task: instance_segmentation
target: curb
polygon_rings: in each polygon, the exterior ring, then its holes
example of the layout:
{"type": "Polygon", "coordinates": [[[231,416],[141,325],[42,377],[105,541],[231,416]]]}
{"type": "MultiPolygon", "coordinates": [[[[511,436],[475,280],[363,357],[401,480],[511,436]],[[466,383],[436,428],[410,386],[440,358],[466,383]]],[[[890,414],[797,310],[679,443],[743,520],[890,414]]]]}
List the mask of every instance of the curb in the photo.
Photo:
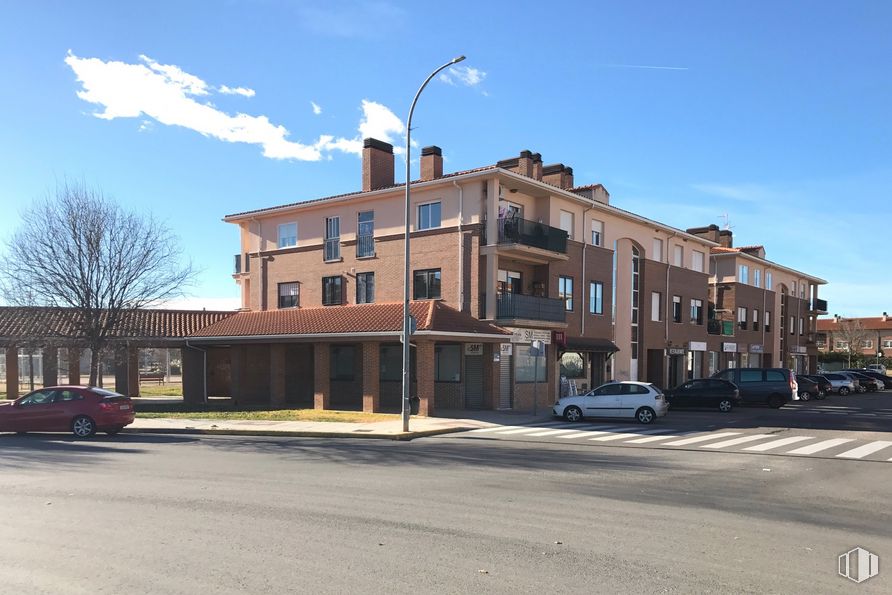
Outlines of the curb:
{"type": "Polygon", "coordinates": [[[299,431],[220,429],[186,428],[124,428],[120,433],[139,434],[180,434],[250,436],[305,437],[312,438],[345,438],[382,439],[398,441],[409,441],[418,438],[468,431],[475,428],[467,427],[458,427],[454,428],[444,428],[411,432],[389,433],[335,432],[306,430],[299,431]]]}

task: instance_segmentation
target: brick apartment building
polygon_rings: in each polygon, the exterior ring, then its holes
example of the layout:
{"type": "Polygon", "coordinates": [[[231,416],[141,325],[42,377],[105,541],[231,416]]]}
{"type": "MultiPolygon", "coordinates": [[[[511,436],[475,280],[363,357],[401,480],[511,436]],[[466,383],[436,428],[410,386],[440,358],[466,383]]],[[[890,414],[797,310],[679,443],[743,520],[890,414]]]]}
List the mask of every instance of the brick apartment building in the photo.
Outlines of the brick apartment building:
{"type": "Polygon", "coordinates": [[[865,356],[877,357],[880,352],[884,358],[892,358],[892,318],[884,311],[881,317],[846,318],[837,316],[829,318],[821,318],[817,320],[817,346],[820,352],[827,353],[834,351],[848,353],[851,333],[844,330],[847,321],[851,321],[860,325],[862,332],[861,345],[855,350],[865,356]]]}

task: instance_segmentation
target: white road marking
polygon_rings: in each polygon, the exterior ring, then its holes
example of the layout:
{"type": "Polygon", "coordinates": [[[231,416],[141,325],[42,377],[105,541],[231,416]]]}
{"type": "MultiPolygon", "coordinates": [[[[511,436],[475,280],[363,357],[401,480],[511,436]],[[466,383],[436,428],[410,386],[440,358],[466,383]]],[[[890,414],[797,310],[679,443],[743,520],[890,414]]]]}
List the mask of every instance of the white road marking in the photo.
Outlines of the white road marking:
{"type": "Polygon", "coordinates": [[[605,441],[618,440],[628,438],[632,438],[655,434],[663,434],[675,431],[674,429],[653,429],[649,430],[645,430],[629,433],[620,433],[593,438],[594,441],[605,441]]]}
{"type": "Polygon", "coordinates": [[[721,433],[711,434],[703,436],[694,437],[667,443],[663,446],[682,446],[706,441],[731,436],[738,435],[740,432],[723,432],[721,433]]]}
{"type": "Polygon", "coordinates": [[[836,439],[830,439],[789,451],[785,454],[799,454],[804,455],[813,454],[825,450],[853,441],[853,439],[848,439],[838,438],[836,439]]]}
{"type": "Polygon", "coordinates": [[[525,426],[521,427],[513,426],[503,431],[496,432],[500,434],[520,434],[530,432],[534,432],[549,428],[552,429],[563,427],[568,428],[572,426],[568,425],[556,426],[552,425],[539,425],[535,426],[525,426]]]}
{"type": "Polygon", "coordinates": [[[534,437],[538,437],[549,436],[568,433],[576,433],[578,430],[564,429],[558,430],[552,430],[530,434],[527,436],[534,437]]]}
{"type": "Polygon", "coordinates": [[[758,434],[754,435],[749,435],[702,446],[702,448],[715,448],[715,449],[733,446],[766,438],[771,438],[772,434],[758,434]]]}
{"type": "Polygon", "coordinates": [[[691,431],[687,432],[683,432],[673,435],[668,435],[650,436],[633,440],[629,440],[624,443],[631,444],[639,444],[652,442],[662,440],[667,440],[672,439],[679,438],[683,436],[692,434],[699,433],[698,431],[691,431]]]}
{"type": "Polygon", "coordinates": [[[519,426],[510,426],[499,425],[495,426],[472,430],[473,433],[478,433],[491,432],[508,429],[509,428],[519,428],[519,426]]]}
{"type": "Polygon", "coordinates": [[[839,454],[835,457],[843,458],[858,459],[888,447],[892,445],[892,441],[875,441],[851,450],[839,454]]]}
{"type": "Polygon", "coordinates": [[[796,436],[776,440],[758,445],[746,447],[743,450],[747,451],[762,452],[803,441],[813,439],[813,437],[807,436],[796,436]]]}

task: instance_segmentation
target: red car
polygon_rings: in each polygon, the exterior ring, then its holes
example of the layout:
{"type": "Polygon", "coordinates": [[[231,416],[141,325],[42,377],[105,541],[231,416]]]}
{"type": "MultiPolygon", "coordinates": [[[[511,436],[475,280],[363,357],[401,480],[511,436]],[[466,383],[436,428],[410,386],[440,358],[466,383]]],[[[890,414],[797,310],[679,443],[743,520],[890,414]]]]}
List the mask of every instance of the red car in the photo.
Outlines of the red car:
{"type": "Polygon", "coordinates": [[[71,431],[78,438],[90,437],[99,430],[113,436],[135,420],[133,406],[130,398],[101,388],[74,386],[59,386],[40,389],[23,396],[11,403],[0,403],[0,432],[56,432],[71,431]]]}

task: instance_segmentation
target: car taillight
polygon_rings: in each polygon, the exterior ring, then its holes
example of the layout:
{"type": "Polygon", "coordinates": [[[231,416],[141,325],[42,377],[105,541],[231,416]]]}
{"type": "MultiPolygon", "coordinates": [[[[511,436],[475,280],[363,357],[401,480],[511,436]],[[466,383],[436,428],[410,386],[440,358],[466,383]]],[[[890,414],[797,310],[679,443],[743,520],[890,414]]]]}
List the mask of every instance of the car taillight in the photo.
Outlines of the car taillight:
{"type": "Polygon", "coordinates": [[[664,400],[665,398],[663,394],[662,393],[658,393],[655,395],[655,399],[658,400],[664,400]]]}
{"type": "Polygon", "coordinates": [[[104,401],[99,403],[99,408],[104,411],[111,411],[112,409],[112,404],[104,401]]]}

